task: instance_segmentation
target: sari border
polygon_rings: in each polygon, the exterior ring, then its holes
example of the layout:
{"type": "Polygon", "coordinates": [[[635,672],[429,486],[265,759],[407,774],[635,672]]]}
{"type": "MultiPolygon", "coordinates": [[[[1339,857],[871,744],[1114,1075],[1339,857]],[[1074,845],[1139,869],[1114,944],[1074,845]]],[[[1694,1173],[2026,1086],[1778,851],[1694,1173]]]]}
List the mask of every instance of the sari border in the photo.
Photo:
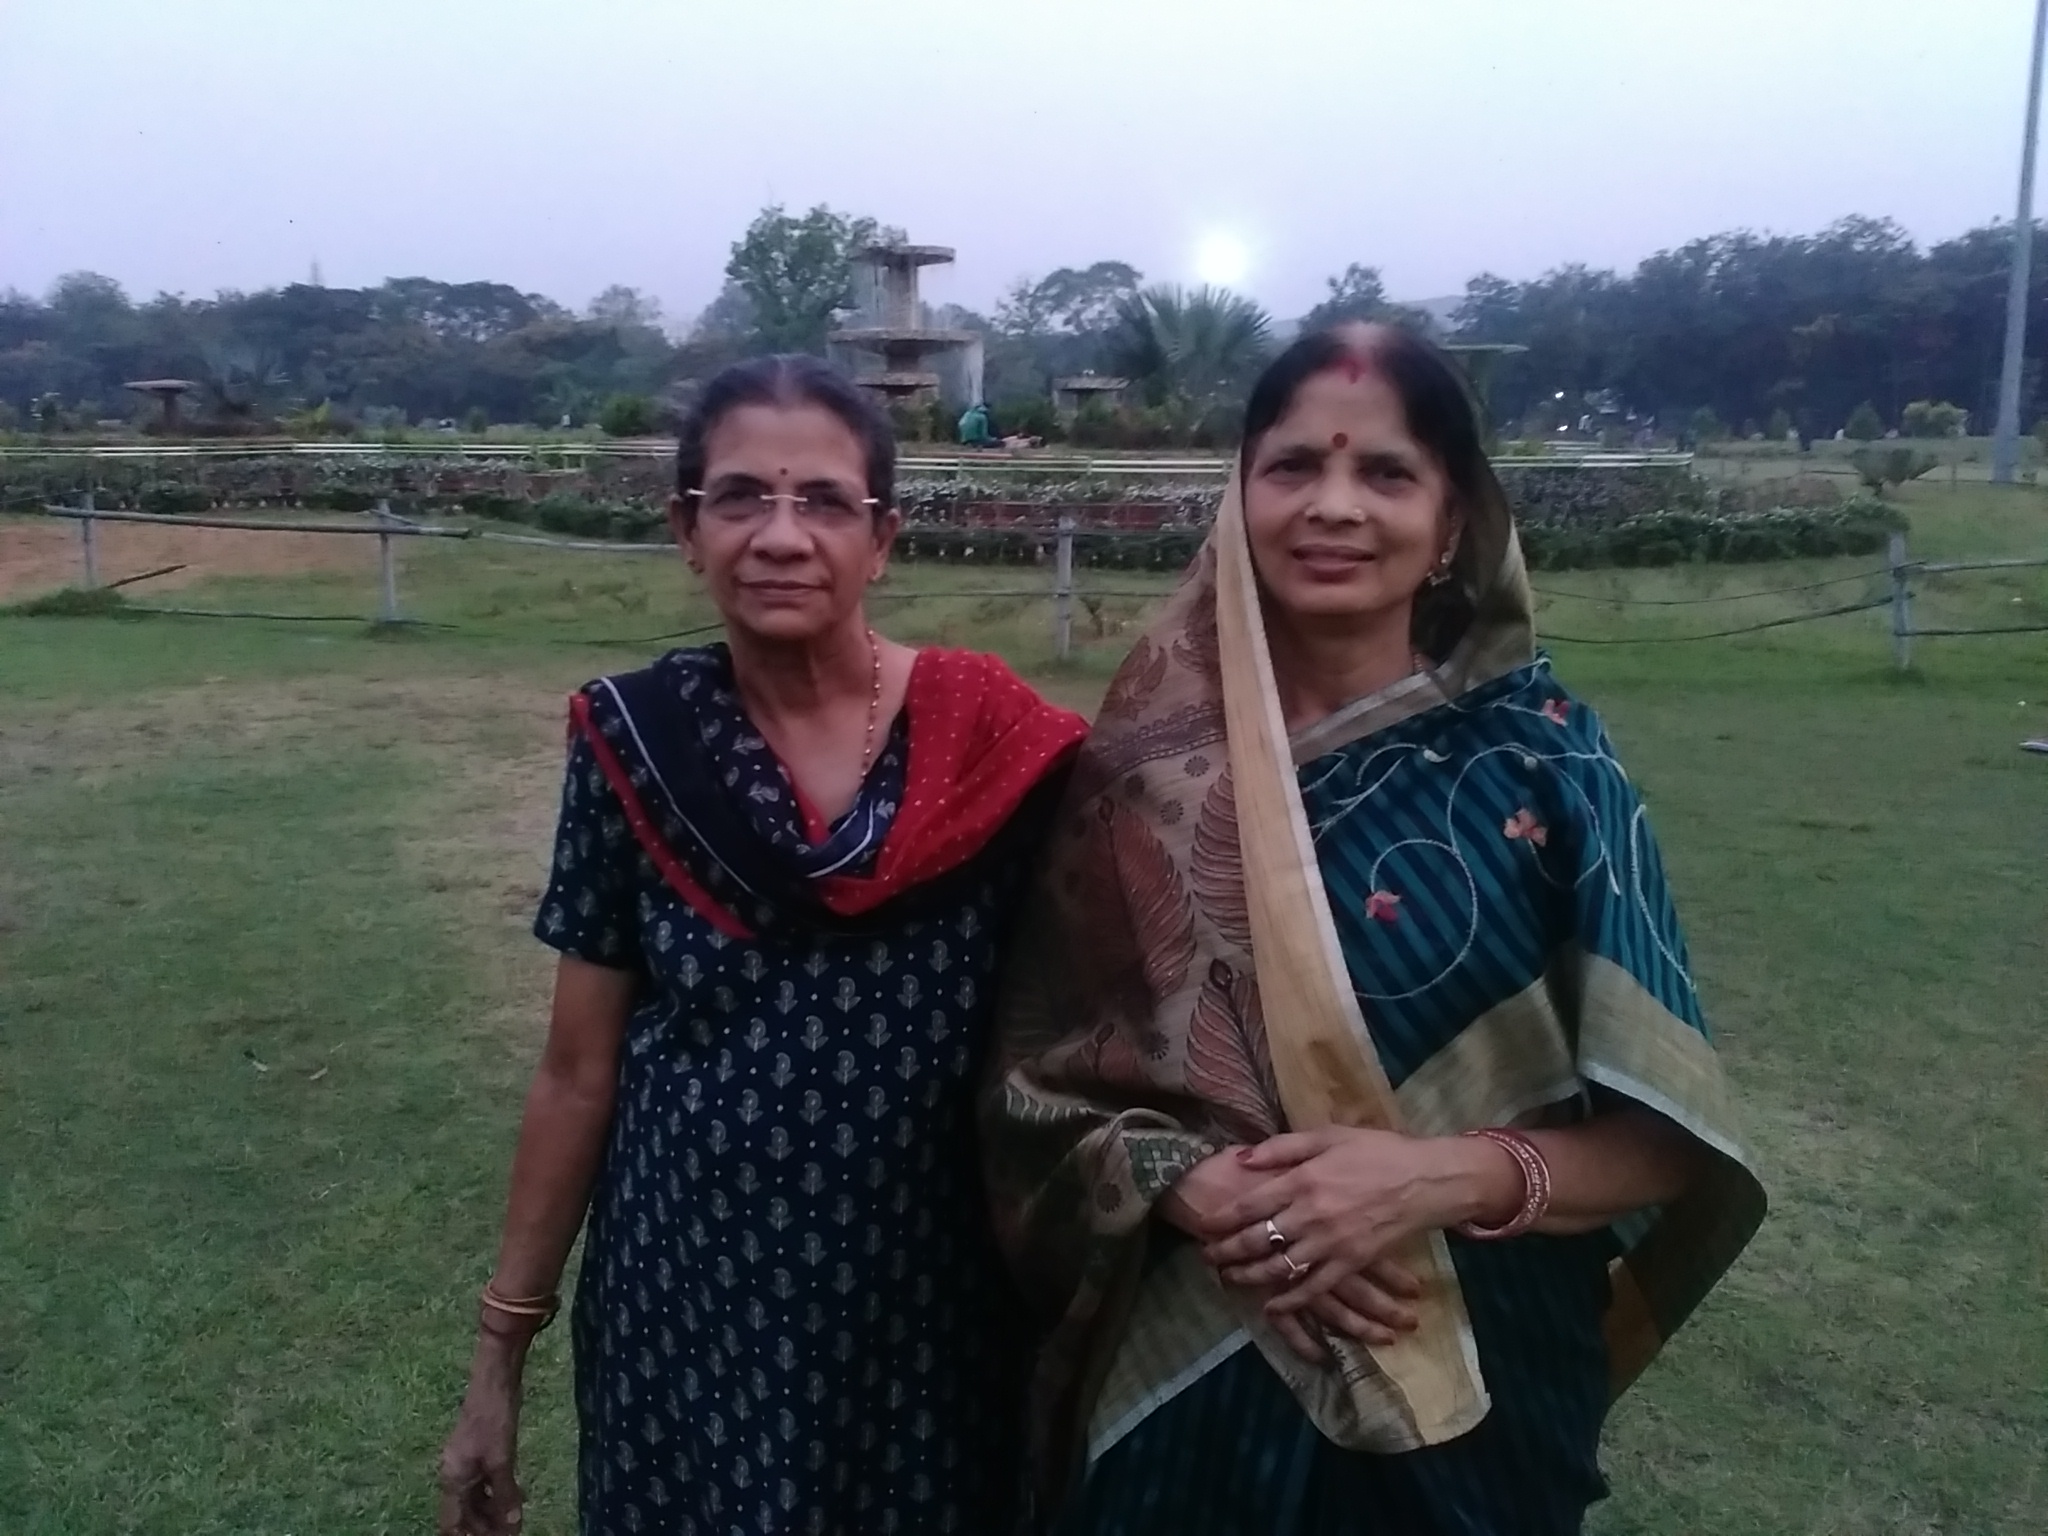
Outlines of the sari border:
{"type": "MultiPolygon", "coordinates": [[[[1510,644],[1489,638],[1478,622],[1441,662],[1341,706],[1337,710],[1287,739],[1296,767],[1437,707],[1458,703],[1469,692],[1533,664],[1540,659],[1534,645],[1518,640],[1510,644]],[[1433,688],[1434,698],[1419,703],[1408,696],[1433,688]]],[[[1498,569],[1497,585],[1526,593],[1526,576],[1516,534],[1510,532],[1498,569]]]]}
{"type": "Polygon", "coordinates": [[[1091,1467],[1154,1413],[1246,1347],[1255,1347],[1255,1341],[1248,1330],[1239,1325],[1170,1377],[1153,1387],[1121,1413],[1117,1419],[1098,1434],[1091,1435],[1086,1452],[1086,1463],[1091,1467]]]}
{"type": "MultiPolygon", "coordinates": [[[[1227,483],[1213,529],[1220,690],[1238,815],[1238,842],[1251,940],[1275,1086],[1289,1127],[1299,1130],[1333,1124],[1400,1131],[1401,1111],[1350,978],[1303,804],[1275,676],[1242,505],[1241,480],[1227,483]]],[[[1341,1345],[1332,1349],[1335,1367],[1289,1383],[1322,1432],[1342,1444],[1356,1428],[1362,1390],[1384,1398],[1416,1441],[1430,1445],[1456,1437],[1484,1414],[1490,1401],[1457,1275],[1441,1235],[1415,1236],[1394,1251],[1422,1283],[1416,1330],[1385,1345],[1359,1344],[1355,1362],[1341,1345]]],[[[1263,1328],[1253,1336],[1270,1362],[1280,1368],[1286,1345],[1269,1343],[1263,1328]]]]}
{"type": "Polygon", "coordinates": [[[1670,1097],[1625,1073],[1608,1068],[1595,1060],[1582,1063],[1580,1070],[1587,1080],[1636,1101],[1667,1119],[1728,1160],[1747,1170],[1750,1166],[1749,1157],[1739,1143],[1683,1107],[1670,1097]]]}
{"type": "Polygon", "coordinates": [[[1555,998],[1556,960],[1526,986],[1478,1014],[1451,1039],[1405,1077],[1394,1094],[1417,1133],[1448,1135],[1487,1125],[1514,1124],[1535,1111],[1582,1096],[1585,1090],[1577,1059],[1566,1049],[1555,998]]]}
{"type": "Polygon", "coordinates": [[[1578,1057],[1580,1075],[1652,1107],[1741,1168],[1753,1172],[1749,1155],[1742,1147],[1730,1088],[1713,1046],[1702,1032],[1673,1014],[1619,964],[1596,952],[1580,951],[1584,984],[1578,1057]]]}
{"type": "Polygon", "coordinates": [[[1288,738],[1287,744],[1297,768],[1403,719],[1448,702],[1431,672],[1425,671],[1411,674],[1386,687],[1353,700],[1288,738]],[[1431,689],[1436,696],[1395,714],[1394,718],[1382,721],[1374,718],[1379,711],[1410,702],[1409,696],[1431,689]]]}

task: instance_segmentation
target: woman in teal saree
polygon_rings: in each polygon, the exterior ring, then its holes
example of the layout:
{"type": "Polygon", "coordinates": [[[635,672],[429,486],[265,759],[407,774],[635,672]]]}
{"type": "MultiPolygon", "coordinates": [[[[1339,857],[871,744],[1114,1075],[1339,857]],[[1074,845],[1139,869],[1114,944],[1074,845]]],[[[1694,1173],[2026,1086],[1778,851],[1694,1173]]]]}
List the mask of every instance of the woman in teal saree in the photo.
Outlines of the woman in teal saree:
{"type": "Polygon", "coordinates": [[[986,1136],[999,1231],[1048,1329],[1033,1414],[1042,1494],[1062,1536],[1565,1534],[1604,1491],[1596,1452],[1606,1408],[1725,1270],[1763,1216],[1642,804],[1595,715],[1561,687],[1534,648],[1529,593],[1509,514],[1457,375],[1433,347],[1395,330],[1361,327],[1304,337],[1274,363],[1251,396],[1239,474],[1195,569],[1118,673],[1076,772],[1035,909],[1014,957],[986,1136]]]}

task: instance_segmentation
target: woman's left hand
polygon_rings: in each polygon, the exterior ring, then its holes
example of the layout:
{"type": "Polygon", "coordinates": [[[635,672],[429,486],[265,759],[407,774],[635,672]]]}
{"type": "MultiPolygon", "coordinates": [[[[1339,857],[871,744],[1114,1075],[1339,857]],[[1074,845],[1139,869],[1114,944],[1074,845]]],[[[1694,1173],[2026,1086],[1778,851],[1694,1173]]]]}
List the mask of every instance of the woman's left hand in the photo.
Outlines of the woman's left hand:
{"type": "Polygon", "coordinates": [[[1495,1203],[1493,1185],[1520,1177],[1508,1153],[1468,1138],[1418,1138],[1380,1130],[1329,1128],[1281,1135],[1236,1153],[1248,1170],[1278,1174],[1217,1212],[1212,1227],[1229,1229],[1231,1234],[1205,1245],[1204,1256],[1230,1284],[1275,1288],[1268,1312],[1299,1311],[1423,1232],[1454,1225],[1495,1203]],[[1489,1152],[1503,1167],[1489,1167],[1489,1152]]]}

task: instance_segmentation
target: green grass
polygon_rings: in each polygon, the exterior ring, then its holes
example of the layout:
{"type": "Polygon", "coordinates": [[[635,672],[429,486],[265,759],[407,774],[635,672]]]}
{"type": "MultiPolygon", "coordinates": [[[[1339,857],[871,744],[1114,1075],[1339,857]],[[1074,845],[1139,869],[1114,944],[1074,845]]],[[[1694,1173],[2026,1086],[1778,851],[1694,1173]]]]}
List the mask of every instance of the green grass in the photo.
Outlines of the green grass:
{"type": "MultiPolygon", "coordinates": [[[[413,614],[456,627],[383,636],[365,626],[92,617],[0,617],[0,1442],[0,1534],[419,1532],[430,1519],[432,1462],[461,1386],[474,1290],[488,1265],[519,1096],[539,1038],[545,965],[522,929],[542,872],[566,687],[657,648],[628,642],[704,621],[670,561],[409,544],[400,589],[413,614]]],[[[1698,645],[1557,645],[1559,671],[1604,712],[1664,838],[1708,1000],[1767,1170],[1775,1211],[1753,1250],[1612,1418],[1606,1455],[1616,1495],[1595,1514],[1596,1533],[2037,1534],[2048,1527],[2048,1310],[2042,1192],[2048,1142],[2048,764],[2014,749],[2048,730],[2048,636],[1923,642],[1912,676],[1894,674],[1881,611],[1698,645]]],[[[1837,602],[1835,592],[1648,610],[1615,599],[1737,594],[1867,569],[1846,563],[1548,576],[1544,627],[1558,634],[1683,633],[1837,602]]],[[[1051,669],[1042,598],[927,598],[877,610],[894,634],[997,648],[1077,703],[1101,689],[1142,604],[1113,599],[1067,668],[1051,669]]],[[[2048,496],[1918,484],[1905,492],[1919,557],[2048,552],[2048,496]]],[[[534,1371],[525,1447],[537,1534],[573,1529],[564,1339],[553,1333],[534,1371]]],[[[2044,622],[2048,572],[1924,582],[1922,612],[1960,623],[2044,622]]],[[[374,612],[373,571],[191,589],[181,604],[374,612]]],[[[921,569],[892,577],[891,593],[1040,586],[1037,571],[921,569]]],[[[1095,586],[1150,589],[1158,580],[1102,572],[1095,586]]]]}
{"type": "MultiPolygon", "coordinates": [[[[14,1536],[83,1532],[410,1531],[420,1529],[420,1478],[442,1433],[477,1269],[487,1252],[531,1029],[481,1030],[479,914],[433,892],[439,871],[407,855],[459,788],[448,769],[370,722],[366,740],[287,715],[280,730],[222,735],[206,713],[148,716],[106,736],[73,715],[6,786],[7,980],[0,988],[0,1393],[9,1403],[0,1444],[0,1527],[14,1536]]],[[[539,1484],[565,1496],[565,1405],[555,1390],[537,1425],[539,1484]]],[[[220,714],[235,721],[236,695],[217,689],[220,714]]]]}

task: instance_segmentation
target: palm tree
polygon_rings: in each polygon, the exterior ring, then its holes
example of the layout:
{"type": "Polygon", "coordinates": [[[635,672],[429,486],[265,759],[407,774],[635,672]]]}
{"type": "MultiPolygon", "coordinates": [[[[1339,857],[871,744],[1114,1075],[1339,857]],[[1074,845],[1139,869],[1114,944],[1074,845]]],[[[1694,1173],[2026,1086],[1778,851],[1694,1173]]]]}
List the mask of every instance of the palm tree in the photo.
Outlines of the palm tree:
{"type": "Polygon", "coordinates": [[[218,421],[237,426],[247,426],[256,422],[274,400],[275,393],[290,382],[289,375],[273,351],[257,346],[209,343],[200,348],[201,367],[198,381],[202,393],[218,421]]]}
{"type": "Polygon", "coordinates": [[[1144,289],[1119,303],[1110,338],[1111,366],[1134,382],[1151,403],[1185,402],[1198,415],[1239,401],[1267,357],[1271,319],[1252,299],[1207,285],[1190,291],[1171,284],[1144,289]]]}

